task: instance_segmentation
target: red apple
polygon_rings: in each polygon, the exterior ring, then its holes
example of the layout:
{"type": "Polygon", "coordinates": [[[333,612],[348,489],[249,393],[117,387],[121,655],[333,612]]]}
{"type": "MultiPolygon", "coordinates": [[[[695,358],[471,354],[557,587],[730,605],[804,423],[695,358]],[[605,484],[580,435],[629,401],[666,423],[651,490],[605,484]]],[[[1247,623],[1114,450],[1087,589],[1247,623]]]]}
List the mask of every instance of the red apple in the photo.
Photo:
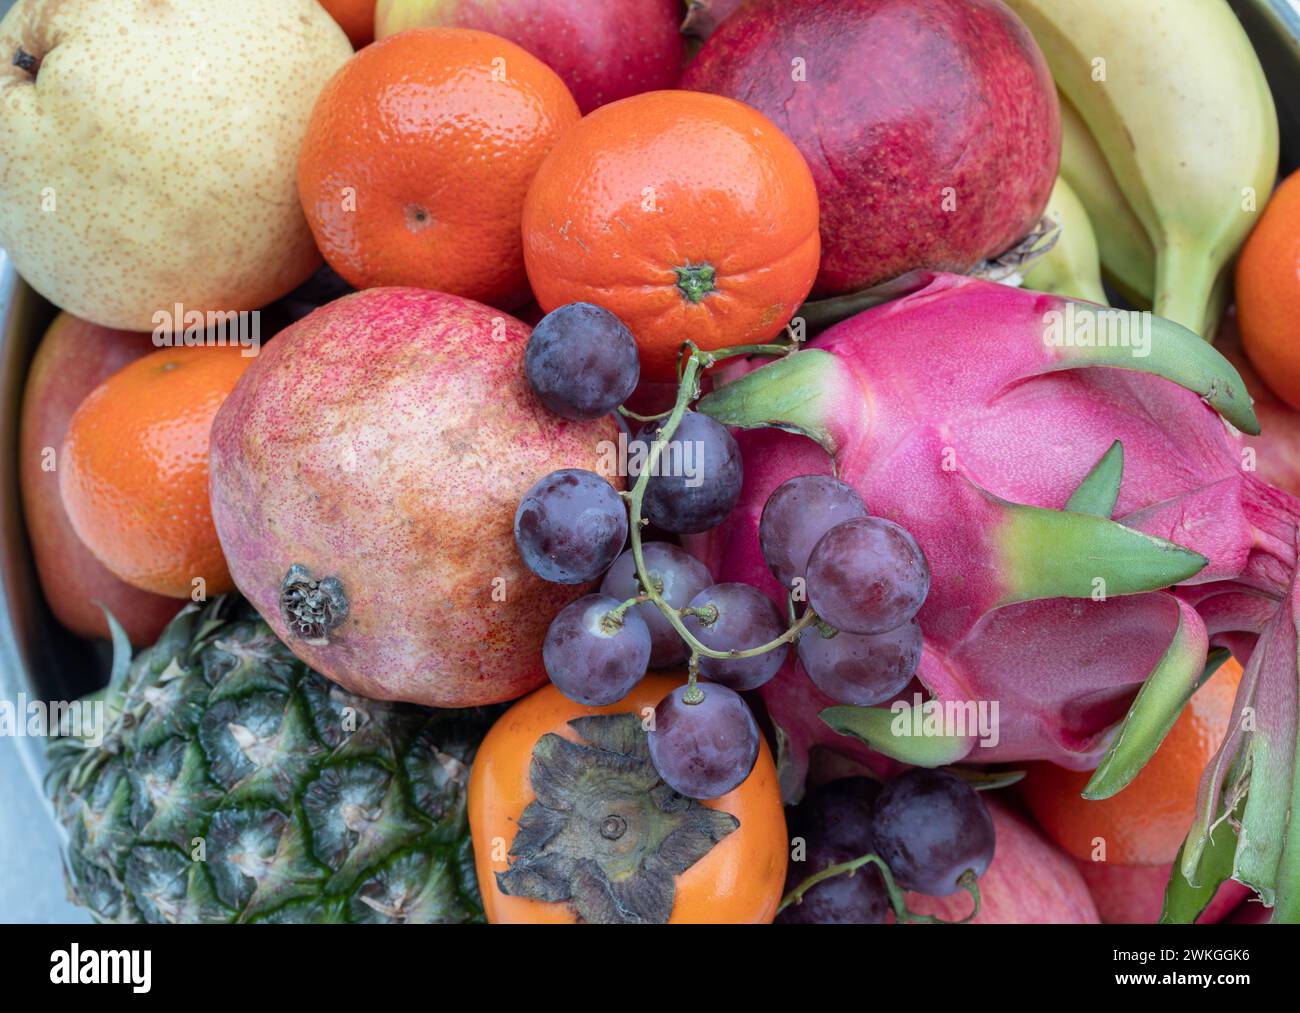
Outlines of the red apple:
{"type": "Polygon", "coordinates": [[[706,40],[715,32],[722,21],[740,7],[743,0],[687,0],[687,11],[681,27],[682,33],[700,40],[706,40]]]}
{"type": "MultiPolygon", "coordinates": [[[[1170,865],[1148,866],[1129,866],[1075,859],[1095,902],[1102,922],[1119,924],[1149,924],[1158,922],[1171,869],[1170,865]]],[[[1232,879],[1222,884],[1212,901],[1197,920],[1198,924],[1216,923],[1222,920],[1254,892],[1232,879]]]]}
{"type": "Polygon", "coordinates": [[[321,4],[345,32],[354,49],[360,49],[374,39],[374,16],[375,0],[320,0],[321,4]]]}
{"type": "Polygon", "coordinates": [[[603,104],[646,91],[674,87],[680,75],[685,55],[685,40],[678,30],[682,12],[680,0],[430,0],[379,0],[375,17],[375,36],[378,40],[409,28],[435,26],[469,28],[491,32],[510,40],[545,62],[564,79],[584,115],[603,104]]]}
{"type": "Polygon", "coordinates": [[[51,609],[62,624],[82,637],[107,637],[109,630],[100,603],[123,625],[134,645],[151,644],[184,602],[135,589],[111,574],[76,536],[60,499],[57,451],[62,447],[70,418],[86,395],[123,366],[155,350],[148,334],[108,329],[62,312],[45,332],[28,374],[21,412],[19,443],[21,499],[41,587],[51,609]]]}

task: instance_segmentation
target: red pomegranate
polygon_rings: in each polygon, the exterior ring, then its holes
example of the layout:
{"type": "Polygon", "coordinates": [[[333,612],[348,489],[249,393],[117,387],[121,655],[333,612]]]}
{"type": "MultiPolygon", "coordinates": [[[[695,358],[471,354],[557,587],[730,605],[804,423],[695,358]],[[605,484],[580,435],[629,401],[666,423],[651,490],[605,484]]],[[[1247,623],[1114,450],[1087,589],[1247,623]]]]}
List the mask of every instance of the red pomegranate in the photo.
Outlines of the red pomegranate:
{"type": "Polygon", "coordinates": [[[210,456],[213,516],[235,583],[298,657],[356,694],[441,707],[465,707],[513,699],[545,682],[540,645],[553,615],[585,588],[546,583],[526,569],[515,547],[512,530],[518,500],[539,477],[563,467],[597,467],[601,441],[614,440],[618,429],[609,418],[577,424],[548,412],[526,383],[522,361],[529,328],[495,309],[455,296],[413,288],[376,288],[338,299],[292,325],[262,350],[214,419],[210,456]]]}
{"type": "Polygon", "coordinates": [[[1060,136],[1058,100],[1047,66],[1030,33],[1000,0],[752,0],[723,21],[682,77],[682,87],[722,94],[744,101],[766,114],[797,144],[813,170],[821,205],[822,260],[814,294],[827,295],[862,289],[919,267],[966,273],[980,261],[1007,251],[1033,229],[1043,212],[1058,169],[1060,136]]]}

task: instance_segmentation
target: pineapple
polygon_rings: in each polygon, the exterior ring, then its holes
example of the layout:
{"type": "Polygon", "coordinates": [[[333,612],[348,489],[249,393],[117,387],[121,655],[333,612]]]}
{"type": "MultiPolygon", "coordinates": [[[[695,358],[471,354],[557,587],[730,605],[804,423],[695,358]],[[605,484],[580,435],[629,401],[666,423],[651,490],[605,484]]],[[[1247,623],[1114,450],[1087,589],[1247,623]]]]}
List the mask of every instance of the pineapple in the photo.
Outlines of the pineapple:
{"type": "Polygon", "coordinates": [[[436,711],[356,697],[304,666],[240,598],[225,595],[203,607],[189,606],[165,629],[157,644],[130,660],[130,644],[114,622],[114,663],[109,685],[98,694],[106,717],[101,745],[84,736],[53,739],[49,788],[68,837],[66,867],[70,895],[104,922],[482,922],[465,809],[468,765],[494,711],[436,711]]]}

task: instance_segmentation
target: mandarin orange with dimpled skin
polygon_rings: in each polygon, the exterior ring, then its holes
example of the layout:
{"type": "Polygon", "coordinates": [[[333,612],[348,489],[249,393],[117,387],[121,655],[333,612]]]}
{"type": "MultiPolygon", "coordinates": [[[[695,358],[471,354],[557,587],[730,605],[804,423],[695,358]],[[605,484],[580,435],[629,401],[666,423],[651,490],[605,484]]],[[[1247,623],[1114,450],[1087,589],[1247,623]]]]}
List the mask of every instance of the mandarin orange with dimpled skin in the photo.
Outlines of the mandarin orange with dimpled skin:
{"type": "Polygon", "coordinates": [[[1284,180],[1269,200],[1242,249],[1235,270],[1237,313],[1243,348],[1254,367],[1271,390],[1293,408],[1300,408],[1300,169],[1284,180]]]}
{"type": "Polygon", "coordinates": [[[1064,849],[1081,860],[1100,860],[1121,865],[1164,865],[1173,861],[1192,823],[1201,774],[1221,744],[1228,729],[1242,668],[1234,659],[1229,659],[1192,697],[1150,760],[1128,786],[1110,798],[1090,801],[1080,796],[1092,772],[1068,770],[1047,762],[1028,763],[1022,790],[1027,805],[1044,830],[1064,849]],[[1098,859],[1100,846],[1104,845],[1104,859],[1098,859]]]}
{"type": "Polygon", "coordinates": [[[726,97],[687,91],[657,91],[630,97],[597,109],[563,137],[543,163],[529,191],[523,218],[525,260],[534,294],[546,312],[575,300],[595,303],[619,315],[637,339],[644,381],[672,379],[680,344],[689,339],[705,350],[769,341],[781,333],[810,290],[818,268],[820,249],[816,187],[804,157],[770,120],[749,106],[726,97]]]}
{"type": "Polygon", "coordinates": [[[135,588],[186,599],[197,593],[208,597],[234,589],[211,516],[208,481],[209,431],[218,409],[253,360],[238,345],[161,348],[118,371],[88,395],[72,417],[58,462],[62,500],[76,534],[110,571],[135,588]]]}
{"type": "Polygon", "coordinates": [[[324,88],[314,108],[298,164],[298,194],[319,248],[331,266],[354,287],[411,286],[437,290],[509,309],[528,300],[520,227],[524,197],[539,165],[564,131],[580,119],[577,105],[558,75],[517,45],[488,33],[463,29],[427,28],[406,31],[374,43],[355,55],[324,88]]]}

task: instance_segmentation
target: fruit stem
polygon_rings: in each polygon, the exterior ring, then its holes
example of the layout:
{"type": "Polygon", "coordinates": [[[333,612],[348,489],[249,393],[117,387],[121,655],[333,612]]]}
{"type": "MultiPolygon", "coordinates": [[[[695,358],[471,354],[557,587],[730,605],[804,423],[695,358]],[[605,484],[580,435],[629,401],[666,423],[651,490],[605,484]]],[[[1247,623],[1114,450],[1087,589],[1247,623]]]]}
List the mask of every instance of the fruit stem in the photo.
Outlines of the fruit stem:
{"type": "MultiPolygon", "coordinates": [[[[682,621],[683,611],[670,606],[662,597],[662,589],[650,576],[645,565],[642,537],[642,529],[646,522],[641,516],[642,504],[650,477],[656,470],[663,450],[680,424],[690,402],[698,396],[698,377],[707,360],[714,362],[733,355],[749,354],[748,349],[762,349],[779,348],[784,355],[787,346],[739,346],[735,349],[722,349],[712,353],[703,353],[690,341],[684,343],[685,355],[676,401],[650,447],[646,461],[628,497],[630,516],[630,535],[636,571],[641,586],[645,591],[643,598],[652,602],[692,651],[692,661],[696,662],[698,656],[720,659],[741,659],[759,656],[797,639],[803,630],[818,619],[811,607],[785,632],[768,643],[744,650],[718,651],[707,647],[691,634],[682,621]]],[[[693,669],[690,690],[696,690],[693,669]]],[[[776,354],[764,350],[763,354],[776,354]]]]}
{"type": "Polygon", "coordinates": [[[691,303],[699,303],[710,293],[715,290],[716,271],[712,264],[706,263],[693,265],[689,261],[683,266],[674,268],[676,279],[676,286],[683,297],[691,303]]]}
{"type": "Polygon", "coordinates": [[[832,639],[838,634],[838,630],[823,621],[818,620],[816,624],[817,629],[820,635],[823,639],[832,639]]]}
{"type": "Polygon", "coordinates": [[[725,359],[742,356],[759,355],[784,356],[793,353],[797,347],[797,343],[781,341],[775,341],[770,343],[733,346],[706,352],[697,352],[702,358],[704,368],[710,368],[725,359]]]}
{"type": "Polygon", "coordinates": [[[981,906],[981,895],[978,884],[978,877],[974,870],[967,868],[958,879],[958,884],[970,894],[973,900],[973,908],[970,914],[957,923],[965,923],[974,919],[979,913],[981,906]]]}
{"type": "Polygon", "coordinates": [[[693,651],[688,662],[688,685],[683,694],[683,702],[688,705],[696,705],[703,702],[705,695],[702,689],[698,686],[699,664],[699,655],[693,651]]]}
{"type": "Polygon", "coordinates": [[[20,46],[15,51],[11,61],[13,65],[34,76],[40,71],[41,59],[28,52],[20,46]]]}
{"type": "Polygon", "coordinates": [[[700,608],[686,607],[678,610],[678,615],[683,617],[690,616],[694,616],[698,617],[702,625],[710,626],[717,621],[719,614],[716,606],[710,604],[700,608]]]}
{"type": "Polygon", "coordinates": [[[601,617],[600,623],[602,628],[606,633],[613,634],[622,626],[624,616],[629,608],[635,605],[643,603],[649,600],[648,595],[638,595],[624,601],[601,617]]]}
{"type": "Polygon", "coordinates": [[[1215,279],[1210,270],[1210,258],[1207,251],[1179,237],[1171,237],[1166,246],[1157,256],[1153,313],[1178,323],[1207,339],[1207,309],[1215,279]]]}
{"type": "Polygon", "coordinates": [[[618,411],[622,416],[644,423],[658,421],[667,417],[671,414],[671,410],[652,415],[642,415],[632,411],[620,405],[618,411]]]}

